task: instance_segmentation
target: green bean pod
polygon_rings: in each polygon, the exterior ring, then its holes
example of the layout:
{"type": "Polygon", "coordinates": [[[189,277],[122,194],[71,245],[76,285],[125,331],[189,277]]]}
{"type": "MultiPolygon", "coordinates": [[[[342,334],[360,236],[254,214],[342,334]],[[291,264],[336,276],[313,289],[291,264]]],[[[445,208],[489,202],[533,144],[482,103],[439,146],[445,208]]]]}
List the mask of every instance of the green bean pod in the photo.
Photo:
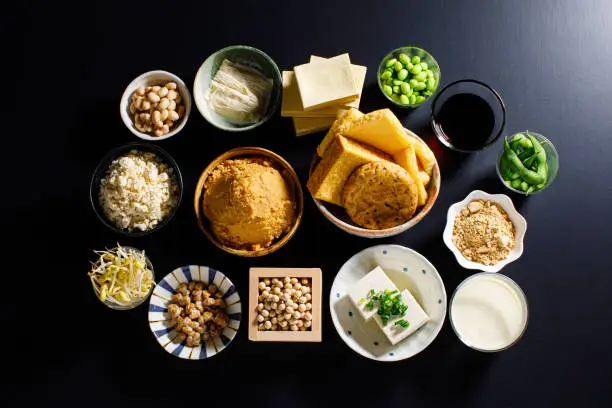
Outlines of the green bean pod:
{"type": "Polygon", "coordinates": [[[517,172],[523,180],[530,184],[536,185],[541,183],[545,181],[544,177],[537,173],[526,168],[521,161],[518,156],[510,146],[506,137],[504,141],[504,154],[506,155],[509,162],[515,168],[517,172]]]}

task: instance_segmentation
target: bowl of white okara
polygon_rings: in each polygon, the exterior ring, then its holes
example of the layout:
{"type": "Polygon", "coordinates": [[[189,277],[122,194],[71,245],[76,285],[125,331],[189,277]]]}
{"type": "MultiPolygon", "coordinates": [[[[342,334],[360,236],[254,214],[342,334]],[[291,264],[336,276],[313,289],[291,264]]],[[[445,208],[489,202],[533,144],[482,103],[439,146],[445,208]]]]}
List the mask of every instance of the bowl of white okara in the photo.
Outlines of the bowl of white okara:
{"type": "MultiPolygon", "coordinates": [[[[512,201],[507,195],[499,194],[489,194],[480,190],[474,190],[465,199],[450,206],[447,213],[447,220],[443,235],[443,241],[455,256],[457,261],[463,268],[481,270],[487,272],[499,272],[503,267],[519,258],[523,252],[523,242],[527,227],[527,222],[516,209],[512,201]],[[484,236],[464,239],[470,244],[476,245],[480,242],[490,244],[488,247],[474,247],[472,251],[474,256],[467,254],[464,247],[463,253],[457,246],[456,242],[458,233],[455,229],[458,215],[462,212],[468,216],[481,211],[480,205],[469,205],[477,200],[483,203],[489,202],[495,204],[504,211],[512,225],[512,233],[506,233],[502,227],[482,232],[491,234],[491,240],[484,236]],[[506,240],[513,241],[513,244],[507,244],[506,240]],[[484,259],[489,259],[485,263],[484,259]]],[[[484,213],[478,216],[488,216],[484,213]]],[[[493,212],[499,214],[498,210],[493,212]]]]}

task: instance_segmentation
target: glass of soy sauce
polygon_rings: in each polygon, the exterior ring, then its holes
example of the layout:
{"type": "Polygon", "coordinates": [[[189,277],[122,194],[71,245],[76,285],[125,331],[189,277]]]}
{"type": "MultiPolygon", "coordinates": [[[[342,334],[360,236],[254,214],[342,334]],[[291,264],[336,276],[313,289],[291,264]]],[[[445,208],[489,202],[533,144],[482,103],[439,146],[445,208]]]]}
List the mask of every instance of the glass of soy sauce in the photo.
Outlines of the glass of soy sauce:
{"type": "Polygon", "coordinates": [[[500,96],[493,88],[477,80],[463,79],[452,83],[444,87],[434,98],[431,107],[431,125],[438,139],[445,145],[454,150],[468,153],[478,151],[490,146],[501,136],[505,125],[506,112],[504,103],[500,96]]]}

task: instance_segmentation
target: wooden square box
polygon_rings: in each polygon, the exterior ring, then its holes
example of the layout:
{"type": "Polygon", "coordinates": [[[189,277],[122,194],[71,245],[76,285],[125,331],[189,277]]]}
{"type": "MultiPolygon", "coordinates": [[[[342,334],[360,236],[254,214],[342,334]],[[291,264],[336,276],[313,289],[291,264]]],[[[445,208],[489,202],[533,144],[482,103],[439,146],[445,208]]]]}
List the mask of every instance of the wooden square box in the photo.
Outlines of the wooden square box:
{"type": "Polygon", "coordinates": [[[249,287],[249,311],[248,332],[249,340],[254,341],[291,342],[321,342],[322,312],[322,271],[318,268],[250,268],[249,287]],[[311,279],[312,309],[312,323],[311,330],[305,331],[262,331],[258,330],[257,317],[258,314],[257,309],[259,292],[258,285],[260,279],[267,278],[285,278],[283,277],[307,278],[311,279]]]}

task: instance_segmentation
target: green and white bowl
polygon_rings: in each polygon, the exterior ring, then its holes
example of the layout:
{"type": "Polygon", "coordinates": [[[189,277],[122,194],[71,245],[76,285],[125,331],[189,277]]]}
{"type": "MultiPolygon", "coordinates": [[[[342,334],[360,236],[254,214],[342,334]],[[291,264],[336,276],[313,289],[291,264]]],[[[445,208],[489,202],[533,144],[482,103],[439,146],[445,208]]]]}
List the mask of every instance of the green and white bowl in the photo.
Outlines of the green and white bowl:
{"type": "Polygon", "coordinates": [[[214,53],[207,58],[198,70],[194,82],[193,95],[195,103],[199,111],[206,120],[214,126],[220,129],[233,132],[239,132],[253,129],[264,123],[274,115],[280,105],[282,85],[281,73],[275,62],[263,51],[249,46],[237,45],[224,48],[214,53]],[[206,97],[211,83],[221,64],[226,59],[247,65],[256,69],[268,78],[272,79],[273,83],[272,91],[268,102],[266,111],[261,120],[254,123],[238,124],[227,120],[210,108],[206,97]]]}

